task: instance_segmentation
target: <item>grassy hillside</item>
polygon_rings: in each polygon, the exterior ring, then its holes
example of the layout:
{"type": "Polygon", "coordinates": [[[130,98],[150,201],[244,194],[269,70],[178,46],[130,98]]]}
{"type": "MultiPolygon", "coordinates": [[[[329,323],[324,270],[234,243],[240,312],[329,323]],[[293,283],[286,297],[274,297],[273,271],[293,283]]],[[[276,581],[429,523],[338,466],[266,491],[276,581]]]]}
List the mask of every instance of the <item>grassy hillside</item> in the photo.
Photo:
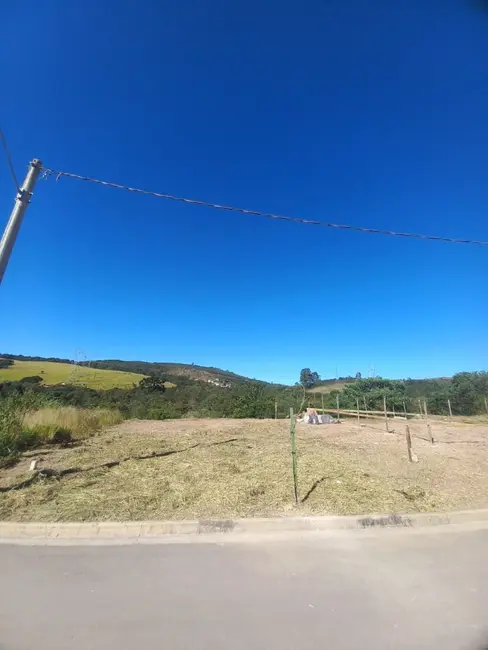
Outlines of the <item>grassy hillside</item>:
{"type": "MultiPolygon", "coordinates": [[[[426,398],[448,385],[452,382],[452,378],[442,377],[440,378],[410,379],[404,380],[406,385],[406,393],[409,398],[426,398]]],[[[338,381],[332,380],[326,380],[326,382],[322,382],[307,391],[310,393],[327,394],[335,390],[341,391],[348,385],[356,383],[354,379],[339,379],[338,381]]]]}
{"type": "Polygon", "coordinates": [[[174,378],[183,377],[190,380],[213,384],[219,386],[228,387],[232,385],[237,385],[254,383],[258,380],[248,378],[226,370],[222,370],[214,367],[208,367],[191,364],[160,362],[128,361],[116,360],[96,360],[90,362],[91,367],[118,370],[128,372],[162,375],[164,377],[174,378]]]}
{"type": "MultiPolygon", "coordinates": [[[[168,362],[127,361],[114,359],[98,360],[82,363],[77,366],[67,359],[32,357],[0,353],[0,358],[14,359],[15,367],[8,369],[0,369],[0,381],[17,380],[30,375],[41,375],[45,384],[67,383],[84,385],[91,388],[109,389],[115,387],[124,387],[129,388],[143,377],[152,374],[164,377],[166,387],[188,385],[194,382],[225,388],[237,388],[245,386],[259,385],[278,390],[286,387],[280,384],[274,384],[250,378],[222,369],[191,364],[168,362]]],[[[427,398],[450,384],[451,378],[406,379],[407,396],[413,398],[427,398]]],[[[347,386],[356,382],[354,377],[341,377],[321,380],[307,393],[327,395],[334,390],[342,390],[347,386]]]]}
{"type": "Polygon", "coordinates": [[[47,361],[14,361],[14,365],[7,368],[0,369],[0,382],[11,381],[17,381],[29,376],[41,376],[44,384],[58,384],[62,383],[87,386],[86,387],[105,390],[117,387],[122,388],[129,388],[140,381],[144,375],[135,373],[101,369],[88,367],[83,367],[72,364],[47,361]]]}
{"type": "MultiPolygon", "coordinates": [[[[78,365],[105,370],[118,371],[126,373],[134,373],[138,375],[154,375],[166,377],[170,380],[166,382],[166,387],[175,386],[170,381],[182,377],[186,380],[195,381],[226,387],[248,384],[266,384],[270,382],[264,382],[237,374],[230,371],[217,368],[197,365],[171,362],[150,362],[134,360],[127,361],[115,359],[107,359],[103,360],[92,360],[88,362],[82,362],[78,365]]],[[[5,353],[0,353],[0,358],[4,358],[24,362],[50,362],[61,364],[73,365],[72,360],[52,357],[46,358],[34,356],[28,356],[5,353]]],[[[270,384],[276,386],[281,386],[277,384],[270,384]]]]}
{"type": "Polygon", "coordinates": [[[350,380],[340,380],[324,384],[313,387],[307,392],[314,393],[318,393],[327,394],[334,390],[342,390],[347,385],[354,382],[354,380],[348,381],[350,380]]]}

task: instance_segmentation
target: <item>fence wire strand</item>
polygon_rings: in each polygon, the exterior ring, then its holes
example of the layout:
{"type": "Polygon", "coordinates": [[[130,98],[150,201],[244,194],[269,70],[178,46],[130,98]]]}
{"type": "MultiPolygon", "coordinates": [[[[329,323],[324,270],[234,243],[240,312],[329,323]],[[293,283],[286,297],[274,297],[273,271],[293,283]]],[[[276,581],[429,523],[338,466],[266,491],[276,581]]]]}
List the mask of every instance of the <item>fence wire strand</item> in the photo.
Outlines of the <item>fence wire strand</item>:
{"type": "Polygon", "coordinates": [[[347,224],[340,224],[263,212],[214,203],[197,199],[193,199],[132,187],[117,183],[106,181],[69,172],[59,171],[43,167],[42,170],[44,178],[56,175],[56,180],[65,177],[113,188],[181,203],[201,206],[218,210],[302,224],[324,227],[334,229],[407,238],[457,244],[466,244],[482,246],[488,246],[488,241],[454,238],[439,236],[364,227],[347,224]]]}

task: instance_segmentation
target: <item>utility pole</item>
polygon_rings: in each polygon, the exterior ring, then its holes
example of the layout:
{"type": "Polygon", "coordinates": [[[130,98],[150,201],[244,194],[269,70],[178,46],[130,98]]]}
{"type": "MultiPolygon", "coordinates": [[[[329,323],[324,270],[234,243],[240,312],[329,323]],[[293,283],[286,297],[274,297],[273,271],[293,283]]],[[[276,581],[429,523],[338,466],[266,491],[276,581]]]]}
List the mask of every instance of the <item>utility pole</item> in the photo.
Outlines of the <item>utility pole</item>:
{"type": "Polygon", "coordinates": [[[13,249],[26,210],[31,198],[33,190],[42,166],[42,161],[35,159],[30,163],[28,171],[22,186],[19,190],[16,197],[14,206],[0,243],[0,283],[1,283],[13,249]]]}

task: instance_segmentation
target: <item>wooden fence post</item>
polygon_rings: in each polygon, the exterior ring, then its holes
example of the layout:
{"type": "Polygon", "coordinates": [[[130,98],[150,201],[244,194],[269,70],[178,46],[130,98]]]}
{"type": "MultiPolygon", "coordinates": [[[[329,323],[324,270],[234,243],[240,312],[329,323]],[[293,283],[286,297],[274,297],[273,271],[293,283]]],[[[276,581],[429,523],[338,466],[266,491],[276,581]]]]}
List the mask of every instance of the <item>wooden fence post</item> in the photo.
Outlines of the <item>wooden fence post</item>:
{"type": "Polygon", "coordinates": [[[419,413],[421,417],[422,419],[423,417],[423,411],[421,401],[419,397],[418,401],[419,409],[419,413]]]}
{"type": "Polygon", "coordinates": [[[424,401],[424,408],[425,418],[427,425],[427,432],[430,440],[432,444],[434,444],[434,440],[430,423],[428,422],[428,418],[427,403],[425,399],[424,401]]]}
{"type": "Polygon", "coordinates": [[[359,403],[359,399],[356,400],[357,404],[357,415],[358,425],[360,424],[360,420],[359,403]]]}
{"type": "Polygon", "coordinates": [[[275,420],[277,419],[278,403],[276,399],[275,402],[275,420]]]}
{"type": "Polygon", "coordinates": [[[292,466],[293,479],[294,489],[294,495],[295,505],[299,506],[298,505],[298,497],[297,474],[297,464],[296,451],[295,428],[295,417],[293,412],[293,408],[291,406],[290,411],[290,440],[291,444],[292,466]]]}
{"type": "Polygon", "coordinates": [[[368,410],[367,407],[366,398],[364,394],[363,397],[364,410],[366,411],[366,414],[368,410]]]}
{"type": "Polygon", "coordinates": [[[386,396],[384,396],[383,399],[384,414],[385,420],[385,427],[387,432],[389,432],[388,420],[387,411],[386,396]]]}
{"type": "Polygon", "coordinates": [[[453,417],[452,414],[451,402],[449,398],[447,401],[448,403],[448,407],[450,419],[451,418],[453,417]]]}
{"type": "Polygon", "coordinates": [[[410,462],[413,462],[412,451],[412,447],[410,430],[409,425],[406,425],[405,432],[406,430],[406,440],[407,446],[408,458],[410,462]]]}
{"type": "Polygon", "coordinates": [[[407,415],[406,404],[405,400],[403,400],[403,407],[404,415],[405,419],[407,419],[407,415]]]}
{"type": "Polygon", "coordinates": [[[323,415],[325,413],[324,406],[324,395],[322,392],[321,396],[322,410],[323,415]]]}
{"type": "Polygon", "coordinates": [[[340,406],[339,395],[336,396],[337,414],[337,420],[340,424],[341,421],[340,418],[340,406]]]}

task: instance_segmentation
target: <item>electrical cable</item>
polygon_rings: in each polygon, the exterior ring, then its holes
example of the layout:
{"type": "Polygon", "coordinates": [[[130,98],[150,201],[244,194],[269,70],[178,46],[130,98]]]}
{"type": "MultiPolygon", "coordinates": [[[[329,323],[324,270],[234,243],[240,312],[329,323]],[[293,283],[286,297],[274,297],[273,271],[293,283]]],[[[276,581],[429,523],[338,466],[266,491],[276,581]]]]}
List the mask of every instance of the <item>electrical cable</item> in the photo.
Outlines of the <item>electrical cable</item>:
{"type": "Polygon", "coordinates": [[[468,244],[482,246],[488,246],[488,241],[455,238],[396,231],[343,224],[339,224],[262,212],[213,203],[201,200],[185,198],[133,187],[67,172],[58,171],[42,167],[44,178],[54,175],[58,181],[62,176],[136,193],[188,204],[201,206],[231,212],[309,225],[374,234],[378,234],[399,237],[459,244],[468,244]]]}
{"type": "Polygon", "coordinates": [[[20,192],[20,187],[18,181],[12,161],[7,145],[7,144],[2,130],[0,126],[0,140],[2,144],[7,162],[15,185],[18,192],[20,192]]]}

